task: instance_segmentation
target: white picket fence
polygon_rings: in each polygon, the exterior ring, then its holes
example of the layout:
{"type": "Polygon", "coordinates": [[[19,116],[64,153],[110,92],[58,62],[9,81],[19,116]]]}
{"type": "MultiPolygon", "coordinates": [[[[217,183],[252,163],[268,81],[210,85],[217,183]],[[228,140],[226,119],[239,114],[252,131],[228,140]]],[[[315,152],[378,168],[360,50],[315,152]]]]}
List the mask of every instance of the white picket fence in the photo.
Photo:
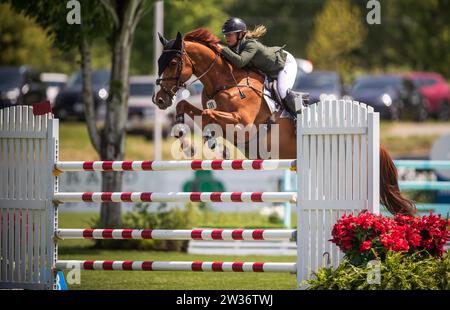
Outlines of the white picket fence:
{"type": "MultiPolygon", "coordinates": [[[[293,264],[263,263],[195,263],[173,268],[177,270],[230,271],[238,270],[278,272],[296,272],[299,288],[303,280],[310,278],[311,272],[322,266],[332,265],[337,267],[343,256],[336,247],[329,242],[332,226],[341,215],[358,212],[365,208],[374,213],[379,213],[379,118],[373,109],[357,102],[339,100],[324,102],[299,110],[297,129],[297,174],[299,186],[293,196],[286,197],[270,193],[270,200],[296,201],[298,215],[297,244],[297,262],[293,264]]],[[[58,192],[58,178],[52,172],[57,167],[80,170],[80,165],[71,166],[58,161],[58,121],[49,114],[38,116],[34,115],[31,107],[19,106],[0,110],[0,211],[1,229],[0,244],[0,288],[55,289],[56,268],[66,268],[75,263],[81,264],[84,269],[112,268],[132,270],[170,270],[171,262],[139,262],[135,263],[100,261],[93,265],[87,261],[58,261],[57,241],[58,227],[58,217],[56,199],[63,202],[68,196],[91,203],[98,194],[100,200],[116,199],[130,201],[135,197],[150,201],[153,193],[120,193],[114,194],[64,193],[58,192]]],[[[241,193],[239,198],[251,197],[263,201],[264,194],[241,193]]],[[[229,198],[210,193],[208,197],[213,200],[229,198]]],[[[191,195],[189,199],[201,199],[197,195],[191,195]]],[[[110,167],[122,166],[114,163],[110,167]]],[[[280,164],[280,169],[287,168],[280,164]]],[[[240,174],[246,171],[235,171],[240,174]]],[[[172,199],[166,195],[164,199],[172,199]]]]}

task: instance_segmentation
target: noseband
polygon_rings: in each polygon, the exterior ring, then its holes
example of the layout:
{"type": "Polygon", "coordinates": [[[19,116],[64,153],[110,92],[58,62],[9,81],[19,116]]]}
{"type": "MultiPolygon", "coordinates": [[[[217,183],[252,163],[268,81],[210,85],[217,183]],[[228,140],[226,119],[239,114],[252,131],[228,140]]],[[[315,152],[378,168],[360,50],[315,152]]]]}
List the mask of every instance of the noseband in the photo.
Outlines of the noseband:
{"type": "Polygon", "coordinates": [[[184,66],[184,55],[186,55],[192,67],[192,74],[196,75],[196,69],[194,63],[188,53],[187,53],[184,48],[181,51],[172,49],[167,50],[163,50],[163,53],[172,52],[176,52],[177,55],[174,57],[179,57],[181,61],[181,66],[178,66],[177,71],[177,75],[175,76],[164,78],[158,78],[156,81],[156,85],[159,85],[164,92],[172,98],[180,88],[185,88],[190,85],[199,80],[211,70],[216,62],[219,56],[217,52],[214,59],[206,71],[199,76],[193,81],[186,86],[186,81],[181,81],[181,76],[184,66]],[[169,89],[161,83],[168,80],[176,80],[176,84],[169,89]]]}
{"type": "MultiPolygon", "coordinates": [[[[164,92],[172,97],[175,95],[179,88],[184,87],[185,87],[185,82],[181,82],[181,74],[183,70],[184,64],[184,59],[183,55],[187,54],[184,50],[184,48],[181,52],[180,50],[169,49],[167,50],[163,50],[163,53],[173,52],[177,53],[175,57],[179,57],[181,61],[181,66],[177,66],[177,75],[175,76],[164,78],[160,78],[156,79],[156,85],[159,85],[164,92]],[[162,81],[166,81],[169,80],[176,80],[176,84],[170,89],[166,89],[168,88],[162,83],[162,81]]],[[[188,55],[188,58],[190,61],[194,69],[194,67],[192,61],[188,55]]]]}

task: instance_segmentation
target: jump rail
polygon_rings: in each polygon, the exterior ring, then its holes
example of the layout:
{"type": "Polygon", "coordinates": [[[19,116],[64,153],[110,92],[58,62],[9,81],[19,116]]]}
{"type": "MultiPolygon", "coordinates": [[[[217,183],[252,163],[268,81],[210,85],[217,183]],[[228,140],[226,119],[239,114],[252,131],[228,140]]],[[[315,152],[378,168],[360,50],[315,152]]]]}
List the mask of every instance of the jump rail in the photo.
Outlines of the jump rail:
{"type": "Polygon", "coordinates": [[[61,239],[148,239],[171,240],[254,240],[288,240],[292,241],[296,239],[296,230],[274,230],[257,229],[253,230],[239,229],[228,230],[226,229],[207,229],[185,230],[163,230],[141,229],[58,229],[56,236],[61,239]]]}

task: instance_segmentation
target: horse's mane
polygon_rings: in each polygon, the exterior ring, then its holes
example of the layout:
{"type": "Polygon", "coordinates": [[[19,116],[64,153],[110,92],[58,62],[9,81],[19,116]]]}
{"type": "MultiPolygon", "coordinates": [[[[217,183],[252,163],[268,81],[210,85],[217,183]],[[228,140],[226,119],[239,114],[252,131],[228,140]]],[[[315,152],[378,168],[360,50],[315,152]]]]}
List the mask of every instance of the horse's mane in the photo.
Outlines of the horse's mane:
{"type": "Polygon", "coordinates": [[[207,46],[212,49],[216,52],[218,52],[217,48],[217,44],[221,42],[221,40],[216,36],[208,30],[204,28],[199,28],[197,29],[192,31],[185,34],[184,39],[184,40],[193,42],[197,42],[207,46]]]}

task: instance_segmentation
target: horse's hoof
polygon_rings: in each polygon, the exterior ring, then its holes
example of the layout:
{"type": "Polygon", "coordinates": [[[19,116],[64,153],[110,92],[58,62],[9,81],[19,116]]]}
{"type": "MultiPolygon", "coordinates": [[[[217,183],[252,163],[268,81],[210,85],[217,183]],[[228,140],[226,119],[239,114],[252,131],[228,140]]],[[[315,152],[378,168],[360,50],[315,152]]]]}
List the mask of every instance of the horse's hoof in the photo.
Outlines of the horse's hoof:
{"type": "Polygon", "coordinates": [[[217,145],[216,140],[217,139],[211,138],[207,140],[207,144],[209,149],[212,150],[214,150],[216,147],[217,145]]]}
{"type": "Polygon", "coordinates": [[[176,124],[173,128],[173,136],[178,139],[180,139],[186,135],[186,131],[187,132],[184,124],[176,124]]]}
{"type": "Polygon", "coordinates": [[[196,153],[196,148],[194,147],[187,147],[183,149],[182,150],[185,155],[186,156],[190,158],[194,157],[195,156],[197,152],[196,153]]]}

